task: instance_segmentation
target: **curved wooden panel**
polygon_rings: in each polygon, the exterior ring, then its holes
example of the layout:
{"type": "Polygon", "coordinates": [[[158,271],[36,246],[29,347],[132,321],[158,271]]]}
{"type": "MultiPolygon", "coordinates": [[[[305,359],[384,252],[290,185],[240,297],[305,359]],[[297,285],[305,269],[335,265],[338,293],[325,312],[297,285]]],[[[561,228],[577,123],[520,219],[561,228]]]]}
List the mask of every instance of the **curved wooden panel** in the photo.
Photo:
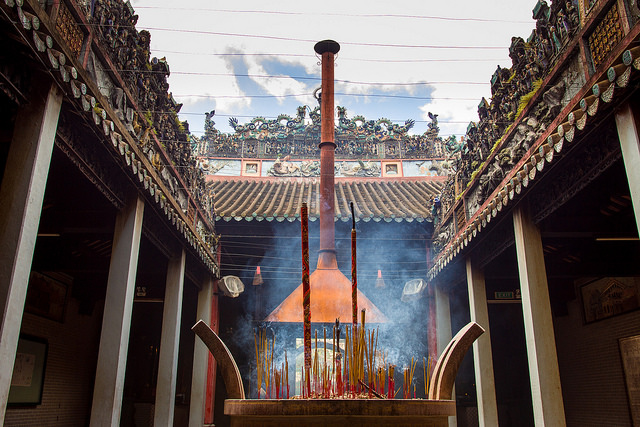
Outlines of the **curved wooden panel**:
{"type": "Polygon", "coordinates": [[[223,377],[227,393],[229,399],[245,399],[245,394],[242,380],[236,362],[225,344],[220,338],[203,320],[200,320],[191,328],[205,344],[217,362],[217,366],[223,377]]]}
{"type": "Polygon", "coordinates": [[[442,399],[451,399],[455,378],[461,362],[469,348],[478,337],[484,333],[484,329],[476,322],[470,322],[457,333],[452,339],[439,358],[433,373],[432,386],[429,392],[429,399],[441,400],[442,399]]]}

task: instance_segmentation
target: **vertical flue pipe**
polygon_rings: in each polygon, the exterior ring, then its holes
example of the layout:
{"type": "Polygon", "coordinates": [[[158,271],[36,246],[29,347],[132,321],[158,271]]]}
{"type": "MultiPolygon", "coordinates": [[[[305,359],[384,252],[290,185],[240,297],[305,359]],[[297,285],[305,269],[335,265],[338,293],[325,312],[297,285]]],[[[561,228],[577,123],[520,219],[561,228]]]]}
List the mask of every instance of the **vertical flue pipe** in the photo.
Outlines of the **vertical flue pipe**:
{"type": "Polygon", "coordinates": [[[334,184],[334,154],[336,145],[334,138],[334,58],[340,47],[338,43],[332,40],[325,40],[317,43],[314,47],[315,52],[322,56],[322,81],[320,105],[321,115],[321,140],[319,145],[321,153],[320,208],[320,242],[318,268],[337,268],[335,253],[334,201],[335,197],[334,184]]]}

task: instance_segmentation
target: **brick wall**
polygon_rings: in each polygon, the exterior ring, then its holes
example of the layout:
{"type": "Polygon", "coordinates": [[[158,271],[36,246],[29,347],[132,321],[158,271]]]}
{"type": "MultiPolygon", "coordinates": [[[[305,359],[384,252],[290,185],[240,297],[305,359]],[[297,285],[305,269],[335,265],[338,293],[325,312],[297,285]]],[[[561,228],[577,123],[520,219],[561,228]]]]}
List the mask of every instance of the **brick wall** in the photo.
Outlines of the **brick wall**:
{"type": "Polygon", "coordinates": [[[90,412],[102,317],[100,309],[95,309],[91,316],[78,314],[78,308],[76,299],[70,299],[66,310],[64,323],[25,313],[21,329],[22,333],[44,338],[48,340],[48,355],[45,368],[45,378],[41,405],[27,407],[9,407],[6,413],[4,426],[40,427],[55,426],[88,426],[90,412]]]}
{"type": "Polygon", "coordinates": [[[557,348],[566,418],[568,427],[620,427],[631,426],[630,412],[618,342],[620,338],[640,334],[640,311],[636,311],[588,324],[584,323],[579,299],[568,302],[569,315],[554,318],[557,348]]]}

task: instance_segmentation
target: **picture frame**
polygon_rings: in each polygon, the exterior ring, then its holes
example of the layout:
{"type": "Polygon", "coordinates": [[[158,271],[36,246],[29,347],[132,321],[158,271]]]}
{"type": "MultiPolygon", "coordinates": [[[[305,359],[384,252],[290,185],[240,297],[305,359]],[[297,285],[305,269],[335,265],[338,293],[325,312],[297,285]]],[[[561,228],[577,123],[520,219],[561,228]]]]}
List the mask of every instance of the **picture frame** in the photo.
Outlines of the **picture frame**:
{"type": "Polygon", "coordinates": [[[42,403],[42,397],[48,348],[48,343],[46,339],[21,334],[18,343],[12,379],[7,402],[10,405],[38,405],[42,403]]]}
{"type": "Polygon", "coordinates": [[[636,335],[619,339],[619,346],[627,392],[632,422],[633,427],[640,427],[640,335],[636,335]]]}
{"type": "Polygon", "coordinates": [[[580,287],[580,295],[582,303],[584,322],[589,323],[609,318],[632,311],[640,308],[640,277],[602,277],[597,279],[590,281],[580,287]]]}
{"type": "Polygon", "coordinates": [[[25,311],[29,313],[50,319],[59,322],[64,322],[64,318],[69,290],[70,284],[46,274],[34,271],[30,273],[29,284],[25,304],[25,311]]]}

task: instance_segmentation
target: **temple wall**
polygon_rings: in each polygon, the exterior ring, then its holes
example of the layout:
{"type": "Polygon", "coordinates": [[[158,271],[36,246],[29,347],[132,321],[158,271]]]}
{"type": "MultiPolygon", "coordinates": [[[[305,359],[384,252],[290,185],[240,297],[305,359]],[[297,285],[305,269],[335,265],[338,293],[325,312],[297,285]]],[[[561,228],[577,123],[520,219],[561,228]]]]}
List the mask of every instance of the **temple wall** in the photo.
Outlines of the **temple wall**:
{"type": "Polygon", "coordinates": [[[99,302],[91,315],[79,315],[78,301],[70,297],[66,310],[63,323],[27,313],[23,314],[22,333],[48,338],[48,351],[45,368],[45,378],[42,397],[42,404],[35,406],[8,407],[4,425],[25,427],[32,426],[42,427],[49,426],[77,426],[88,425],[89,421],[102,315],[99,302]]]}
{"type": "Polygon", "coordinates": [[[612,426],[621,427],[632,426],[618,339],[640,334],[640,311],[635,311],[587,324],[584,323],[580,298],[568,302],[568,315],[554,318],[556,340],[567,426],[594,427],[612,426]]]}

